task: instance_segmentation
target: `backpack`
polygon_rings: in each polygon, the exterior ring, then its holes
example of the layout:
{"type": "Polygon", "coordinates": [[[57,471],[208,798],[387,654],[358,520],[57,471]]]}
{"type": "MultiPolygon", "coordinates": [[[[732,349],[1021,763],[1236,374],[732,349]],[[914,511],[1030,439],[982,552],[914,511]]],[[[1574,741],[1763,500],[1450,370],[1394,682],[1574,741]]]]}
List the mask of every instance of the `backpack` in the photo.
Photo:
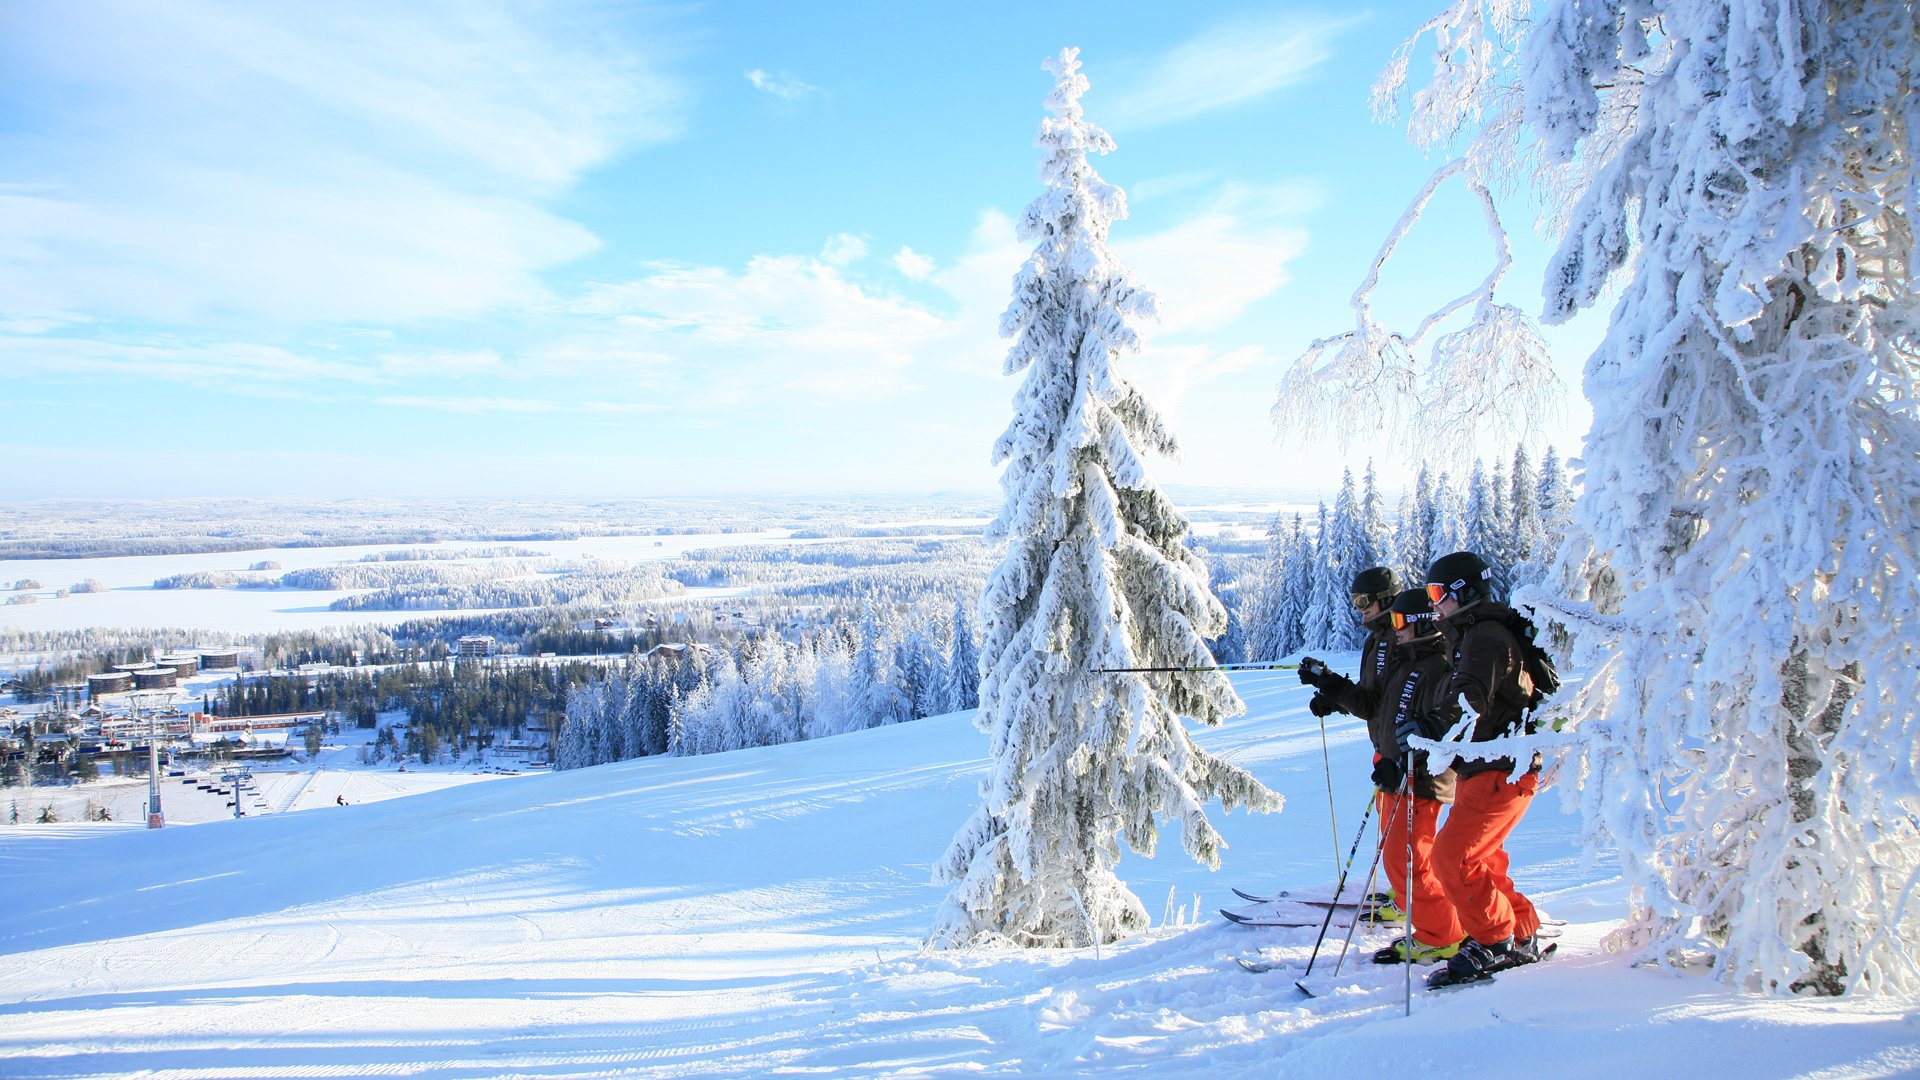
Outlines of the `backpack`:
{"type": "Polygon", "coordinates": [[[1538,706],[1541,701],[1559,690],[1561,681],[1551,656],[1535,639],[1538,632],[1537,627],[1525,616],[1510,608],[1499,621],[1514,635],[1519,644],[1523,668],[1532,686],[1532,692],[1523,707],[1530,711],[1538,706]]]}

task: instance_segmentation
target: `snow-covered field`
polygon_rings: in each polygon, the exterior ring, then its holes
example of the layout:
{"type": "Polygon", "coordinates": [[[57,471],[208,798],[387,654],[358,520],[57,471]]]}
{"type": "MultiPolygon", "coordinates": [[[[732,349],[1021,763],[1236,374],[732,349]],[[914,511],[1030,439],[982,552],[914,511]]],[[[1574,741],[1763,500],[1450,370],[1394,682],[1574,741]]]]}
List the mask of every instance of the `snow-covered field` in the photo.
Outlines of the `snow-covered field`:
{"type": "Polygon", "coordinates": [[[1741,997],[1701,978],[1633,968],[1597,948],[1625,900],[1608,866],[1585,866],[1573,846],[1574,822],[1545,797],[1515,836],[1515,877],[1552,914],[1569,920],[1559,958],[1487,986],[1414,999],[1405,1018],[1400,970],[1350,963],[1339,993],[1305,1000],[1288,972],[1248,976],[1229,957],[1254,953],[1305,963],[1313,931],[1235,928],[1214,915],[1235,886],[1274,886],[1328,881],[1365,803],[1366,748],[1359,724],[1344,718],[1330,726],[1340,837],[1330,834],[1319,730],[1290,674],[1238,677],[1251,713],[1201,737],[1290,797],[1283,815],[1224,819],[1230,850],[1218,875],[1190,864],[1170,841],[1157,861],[1129,856],[1121,872],[1166,925],[1120,946],[1063,953],[926,953],[919,945],[940,895],[927,872],[973,804],[986,740],[960,715],[803,744],[687,759],[654,759],[554,775],[528,774],[379,802],[149,831],[127,823],[0,829],[8,902],[0,911],[0,1074],[9,1077],[419,1077],[1139,1075],[1168,1076],[1882,1077],[1920,1074],[1920,1011],[1895,1000],[1798,1001],[1741,997]]]}

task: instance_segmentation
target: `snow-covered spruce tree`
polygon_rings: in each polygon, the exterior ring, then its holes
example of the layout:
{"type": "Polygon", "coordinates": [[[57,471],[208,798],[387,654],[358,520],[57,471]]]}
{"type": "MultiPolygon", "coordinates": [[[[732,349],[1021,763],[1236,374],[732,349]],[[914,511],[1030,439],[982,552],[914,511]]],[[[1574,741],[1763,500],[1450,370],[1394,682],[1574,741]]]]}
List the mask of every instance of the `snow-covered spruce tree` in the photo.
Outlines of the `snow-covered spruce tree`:
{"type": "Polygon", "coordinates": [[[1538,478],[1523,443],[1515,449],[1508,502],[1509,522],[1508,532],[1512,546],[1511,553],[1515,583],[1537,583],[1542,576],[1537,563],[1546,546],[1541,530],[1538,502],[1538,478]]]}
{"type": "Polygon", "coordinates": [[[1277,621],[1288,543],[1287,526],[1282,515],[1277,512],[1268,527],[1266,551],[1242,585],[1243,617],[1246,624],[1246,649],[1249,657],[1258,660],[1271,659],[1280,655],[1286,638],[1277,621]]]}
{"type": "MultiPolygon", "coordinates": [[[[1488,475],[1483,463],[1476,460],[1468,485],[1465,514],[1465,549],[1479,553],[1492,571],[1496,588],[1504,595],[1510,587],[1511,581],[1506,555],[1507,545],[1502,509],[1498,494],[1500,482],[1488,475]]],[[[1504,472],[1495,474],[1503,482],[1504,472]]]]}
{"type": "Polygon", "coordinates": [[[990,735],[990,766],[979,804],[935,869],[936,881],[951,886],[928,940],[936,946],[1003,943],[1026,947],[1064,947],[1111,941],[1149,925],[1146,910],[1115,873],[1123,839],[1135,852],[1152,855],[1161,823],[1177,820],[1184,848],[1197,861],[1217,867],[1222,840],[1205,814],[1205,801],[1277,811],[1281,800],[1246,772],[1197,748],[1182,725],[1182,717],[1212,724],[1244,707],[1219,671],[1146,674],[1101,669],[1212,666],[1203,639],[1224,627],[1225,613],[1206,588],[1206,570],[1181,543],[1189,527],[1149,477],[1140,450],[1171,454],[1177,447],[1152,407],[1116,370],[1116,356],[1140,347],[1131,320],[1154,315],[1153,301],[1106,249],[1109,223],[1125,216],[1124,195],[1095,174],[1087,154],[1112,150],[1111,138],[1084,118],[1080,100],[1088,85],[1072,48],[1046,63],[1057,79],[1039,135],[1045,190],[1021,216],[1020,236],[1037,244],[1017,275],[1001,333],[1012,340],[1005,371],[1025,374],[1011,424],[993,448],[1006,501],[986,535],[1006,549],[981,598],[981,728],[990,735]]]}
{"type": "MultiPolygon", "coordinates": [[[[1416,96],[1410,132],[1422,144],[1467,144],[1449,165],[1472,184],[1530,162],[1551,190],[1561,244],[1545,279],[1546,318],[1558,321],[1618,290],[1607,333],[1583,376],[1595,416],[1584,447],[1581,491],[1553,581],[1577,583],[1572,599],[1543,588],[1520,595],[1577,632],[1573,664],[1587,675],[1564,712],[1580,739],[1561,775],[1576,782],[1594,848],[1613,844],[1633,890],[1632,918],[1610,943],[1667,964],[1703,959],[1729,984],[1776,992],[1920,991],[1920,782],[1915,756],[1920,665],[1912,630],[1920,610],[1920,423],[1916,423],[1916,300],[1911,286],[1919,28],[1912,3],[1883,0],[1551,0],[1529,21],[1524,0],[1459,0],[1422,28],[1438,42],[1433,80],[1416,96]]],[[[1367,379],[1368,340],[1341,338],[1345,372],[1367,379]]],[[[1404,82],[1411,40],[1376,93],[1390,99],[1404,82]]],[[[1387,389],[1404,384],[1404,350],[1388,355],[1387,389]]],[[[1516,365],[1493,353],[1484,382],[1505,380],[1516,365]]],[[[1336,393],[1343,371],[1310,371],[1336,393]]]]}
{"type": "Polygon", "coordinates": [[[955,712],[968,710],[978,706],[979,656],[975,638],[975,617],[965,595],[956,597],[951,624],[951,643],[943,685],[943,712],[955,712]]]}
{"type": "Polygon", "coordinates": [[[1310,553],[1305,607],[1301,618],[1301,649],[1343,651],[1349,647],[1348,636],[1352,631],[1353,621],[1349,590],[1350,577],[1342,577],[1334,561],[1333,530],[1330,513],[1322,502],[1317,509],[1315,539],[1310,553]]]}

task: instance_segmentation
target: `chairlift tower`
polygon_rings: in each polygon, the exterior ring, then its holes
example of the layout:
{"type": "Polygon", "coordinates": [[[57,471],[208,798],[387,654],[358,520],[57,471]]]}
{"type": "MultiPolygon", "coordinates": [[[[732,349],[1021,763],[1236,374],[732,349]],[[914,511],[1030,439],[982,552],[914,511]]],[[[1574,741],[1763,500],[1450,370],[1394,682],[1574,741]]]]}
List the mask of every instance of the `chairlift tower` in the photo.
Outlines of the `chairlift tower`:
{"type": "Polygon", "coordinates": [[[232,805],[235,811],[234,817],[238,819],[244,816],[244,810],[242,805],[243,787],[252,781],[250,766],[242,764],[229,767],[229,771],[223,772],[219,777],[222,782],[228,784],[233,798],[232,805]]]}
{"type": "Polygon", "coordinates": [[[150,782],[149,787],[148,829],[161,829],[164,825],[164,816],[162,808],[159,779],[157,720],[157,707],[160,703],[171,700],[174,695],[170,692],[136,693],[132,698],[136,715],[143,712],[146,716],[149,751],[150,782]]]}

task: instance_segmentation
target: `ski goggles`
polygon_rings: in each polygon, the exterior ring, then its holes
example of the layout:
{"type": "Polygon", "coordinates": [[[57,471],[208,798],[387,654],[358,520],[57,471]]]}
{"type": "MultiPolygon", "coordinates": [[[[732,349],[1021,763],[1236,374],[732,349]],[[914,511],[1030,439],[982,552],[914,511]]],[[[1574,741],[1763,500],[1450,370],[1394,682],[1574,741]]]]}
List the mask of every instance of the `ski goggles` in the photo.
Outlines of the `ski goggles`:
{"type": "MultiPolygon", "coordinates": [[[[1409,614],[1396,611],[1391,613],[1391,624],[1393,629],[1397,631],[1424,622],[1437,620],[1437,615],[1433,613],[1415,613],[1409,614]]],[[[1429,589],[1434,587],[1429,585],[1429,589]]]]}
{"type": "Polygon", "coordinates": [[[1435,582],[1425,584],[1426,595],[1431,603],[1437,603],[1448,596],[1450,592],[1465,585],[1465,581],[1459,581],[1450,586],[1435,582]]]}
{"type": "Polygon", "coordinates": [[[1351,595],[1351,601],[1355,610],[1364,610],[1371,606],[1383,604],[1384,602],[1378,594],[1355,593],[1351,595]]]}

